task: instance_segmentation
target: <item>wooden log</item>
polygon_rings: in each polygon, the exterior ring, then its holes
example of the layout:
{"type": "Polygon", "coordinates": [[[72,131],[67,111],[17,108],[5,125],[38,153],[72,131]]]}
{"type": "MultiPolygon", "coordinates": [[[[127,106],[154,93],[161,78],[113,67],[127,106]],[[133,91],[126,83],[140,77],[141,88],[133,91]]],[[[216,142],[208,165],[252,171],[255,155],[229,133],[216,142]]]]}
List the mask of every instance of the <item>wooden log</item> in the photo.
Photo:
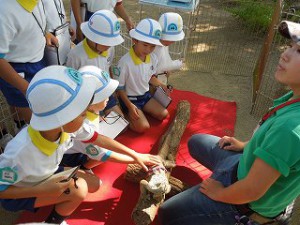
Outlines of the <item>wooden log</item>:
{"type": "MultiPolygon", "coordinates": [[[[141,193],[138,201],[132,213],[132,219],[136,225],[147,225],[151,223],[154,219],[156,214],[159,207],[165,199],[165,193],[153,193],[148,190],[145,186],[151,178],[151,176],[147,177],[146,173],[142,171],[139,165],[128,165],[126,171],[125,178],[132,181],[137,182],[140,180],[140,187],[141,193]],[[146,180],[142,180],[146,178],[146,180]]],[[[185,101],[180,101],[178,105],[175,117],[165,134],[161,137],[160,141],[158,154],[162,159],[165,165],[175,165],[175,161],[180,141],[190,117],[190,106],[189,102],[185,101]]],[[[170,173],[172,169],[168,169],[170,170],[165,173],[166,179],[174,183],[175,184],[170,186],[173,187],[173,193],[177,192],[184,188],[187,188],[187,186],[177,179],[170,179],[170,173]]]]}

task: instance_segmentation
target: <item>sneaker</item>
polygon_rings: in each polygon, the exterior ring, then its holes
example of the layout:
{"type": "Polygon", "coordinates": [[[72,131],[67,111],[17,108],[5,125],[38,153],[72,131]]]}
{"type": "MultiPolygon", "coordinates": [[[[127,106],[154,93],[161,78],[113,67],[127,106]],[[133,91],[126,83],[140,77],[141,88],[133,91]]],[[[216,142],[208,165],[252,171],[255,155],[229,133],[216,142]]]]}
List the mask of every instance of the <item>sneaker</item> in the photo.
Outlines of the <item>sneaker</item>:
{"type": "Polygon", "coordinates": [[[4,150],[8,142],[13,139],[13,136],[10,134],[8,133],[4,135],[3,136],[0,140],[0,147],[4,150]]]}
{"type": "Polygon", "coordinates": [[[64,221],[59,225],[67,225],[69,224],[65,221],[64,221]]]}

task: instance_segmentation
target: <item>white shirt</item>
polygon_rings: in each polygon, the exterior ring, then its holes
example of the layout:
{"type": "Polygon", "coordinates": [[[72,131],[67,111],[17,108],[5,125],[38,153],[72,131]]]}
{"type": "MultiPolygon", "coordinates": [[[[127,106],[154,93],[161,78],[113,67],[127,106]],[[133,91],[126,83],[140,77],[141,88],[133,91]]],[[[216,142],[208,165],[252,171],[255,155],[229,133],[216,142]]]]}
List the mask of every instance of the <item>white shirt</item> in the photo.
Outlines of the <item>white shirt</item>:
{"type": "MultiPolygon", "coordinates": [[[[111,151],[89,143],[82,143],[84,142],[78,140],[74,140],[74,144],[71,148],[67,150],[65,154],[72,154],[80,152],[86,155],[90,158],[94,160],[101,161],[105,161],[107,158],[107,154],[109,154],[110,156],[111,151]]],[[[100,125],[99,126],[100,119],[99,114],[97,117],[94,113],[87,112],[87,117],[83,123],[99,133],[100,125]],[[95,118],[89,118],[89,116],[93,116],[95,118]]]]}
{"type": "Polygon", "coordinates": [[[3,55],[4,53],[4,58],[9,62],[17,62],[22,63],[31,62],[31,63],[40,61],[43,58],[46,41],[42,30],[46,30],[46,19],[42,1],[39,1],[37,6],[33,10],[33,14],[24,9],[16,0],[0,0],[0,43],[0,54],[3,55]],[[34,14],[36,17],[37,21],[36,21],[33,15],[34,14]]]}
{"type": "Polygon", "coordinates": [[[103,56],[95,53],[94,54],[93,56],[89,56],[87,52],[84,48],[84,41],[82,41],[72,49],[71,50],[68,55],[67,59],[66,66],[71,67],[77,70],[83,66],[89,65],[93,65],[98,67],[103,70],[109,73],[109,69],[112,64],[112,62],[114,57],[114,53],[115,51],[113,46],[108,49],[107,56],[103,56]]]}
{"type": "Polygon", "coordinates": [[[149,89],[149,82],[152,76],[156,74],[157,60],[156,56],[152,53],[147,57],[150,57],[149,62],[143,62],[138,59],[136,55],[132,55],[133,49],[131,48],[129,52],[122,57],[119,62],[117,67],[119,74],[114,73],[115,77],[114,78],[119,80],[119,85],[118,89],[122,89],[125,90],[128,96],[140,96],[145,94],[149,89]]]}
{"type": "Polygon", "coordinates": [[[28,186],[32,186],[37,184],[54,174],[58,168],[64,154],[73,144],[73,139],[84,141],[90,140],[94,134],[94,130],[87,126],[83,125],[79,131],[71,134],[63,134],[58,142],[51,142],[43,138],[38,131],[34,130],[29,126],[21,130],[14,139],[11,140],[6,147],[5,152],[0,155],[0,183],[1,189],[7,185],[22,186],[20,187],[28,186]]]}
{"type": "Polygon", "coordinates": [[[156,46],[153,52],[153,54],[155,54],[158,60],[157,70],[157,74],[158,74],[169,71],[179,70],[182,66],[183,64],[181,60],[172,60],[172,59],[169,52],[169,47],[167,46],[156,46]]]}
{"type": "Polygon", "coordinates": [[[84,3],[87,3],[87,10],[91,12],[95,12],[99,10],[106,9],[112,11],[113,11],[117,3],[121,3],[123,1],[121,0],[83,0],[80,2],[84,3]]]}
{"type": "Polygon", "coordinates": [[[47,22],[47,31],[52,32],[58,27],[67,22],[67,19],[64,6],[62,0],[44,0],[43,2],[44,4],[47,22]]]}

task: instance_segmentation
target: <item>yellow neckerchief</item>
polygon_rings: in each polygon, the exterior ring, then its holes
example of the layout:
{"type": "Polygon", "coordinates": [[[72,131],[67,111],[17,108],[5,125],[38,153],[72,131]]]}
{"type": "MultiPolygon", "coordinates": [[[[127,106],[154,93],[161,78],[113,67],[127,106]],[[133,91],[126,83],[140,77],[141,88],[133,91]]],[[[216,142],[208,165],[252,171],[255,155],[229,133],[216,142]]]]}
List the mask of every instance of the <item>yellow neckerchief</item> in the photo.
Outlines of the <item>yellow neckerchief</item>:
{"type": "Polygon", "coordinates": [[[31,13],[32,13],[32,12],[37,5],[39,1],[40,0],[17,0],[18,3],[27,11],[31,13]]]}
{"type": "Polygon", "coordinates": [[[143,63],[147,63],[147,64],[150,63],[150,55],[147,55],[145,61],[146,62],[144,62],[138,57],[134,51],[133,47],[131,47],[131,50],[130,48],[129,53],[135,65],[139,65],[143,63]]]}
{"type": "Polygon", "coordinates": [[[104,57],[107,57],[108,55],[108,51],[104,51],[100,54],[99,54],[90,48],[90,47],[87,42],[87,41],[86,37],[83,41],[83,47],[87,55],[90,59],[96,58],[100,55],[104,57]]]}
{"type": "Polygon", "coordinates": [[[87,111],[86,114],[87,121],[88,120],[96,126],[98,127],[99,125],[100,120],[100,116],[97,114],[93,112],[89,111],[87,111]]]}
{"type": "Polygon", "coordinates": [[[60,144],[64,143],[69,137],[69,134],[63,132],[60,137],[59,144],[55,142],[52,142],[42,137],[42,136],[39,131],[35,130],[30,126],[28,126],[28,132],[29,136],[31,139],[33,144],[43,153],[48,156],[52,155],[55,152],[59,145],[60,144]]]}

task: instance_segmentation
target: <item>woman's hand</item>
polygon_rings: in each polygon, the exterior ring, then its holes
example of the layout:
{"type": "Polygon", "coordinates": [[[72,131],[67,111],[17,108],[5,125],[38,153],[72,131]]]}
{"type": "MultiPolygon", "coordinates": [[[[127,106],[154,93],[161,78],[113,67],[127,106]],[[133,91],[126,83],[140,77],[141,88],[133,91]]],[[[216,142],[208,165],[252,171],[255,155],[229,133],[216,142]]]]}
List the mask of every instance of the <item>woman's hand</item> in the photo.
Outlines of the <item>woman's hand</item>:
{"type": "Polygon", "coordinates": [[[219,201],[219,199],[218,197],[221,191],[222,192],[224,188],[224,187],[222,183],[211,178],[209,178],[205,180],[200,184],[200,189],[198,190],[210,198],[216,201],[219,201]]]}
{"type": "Polygon", "coordinates": [[[225,150],[236,151],[238,152],[243,151],[244,148],[247,142],[244,142],[240,141],[233,137],[225,136],[219,140],[219,147],[225,149],[225,150]]]}

